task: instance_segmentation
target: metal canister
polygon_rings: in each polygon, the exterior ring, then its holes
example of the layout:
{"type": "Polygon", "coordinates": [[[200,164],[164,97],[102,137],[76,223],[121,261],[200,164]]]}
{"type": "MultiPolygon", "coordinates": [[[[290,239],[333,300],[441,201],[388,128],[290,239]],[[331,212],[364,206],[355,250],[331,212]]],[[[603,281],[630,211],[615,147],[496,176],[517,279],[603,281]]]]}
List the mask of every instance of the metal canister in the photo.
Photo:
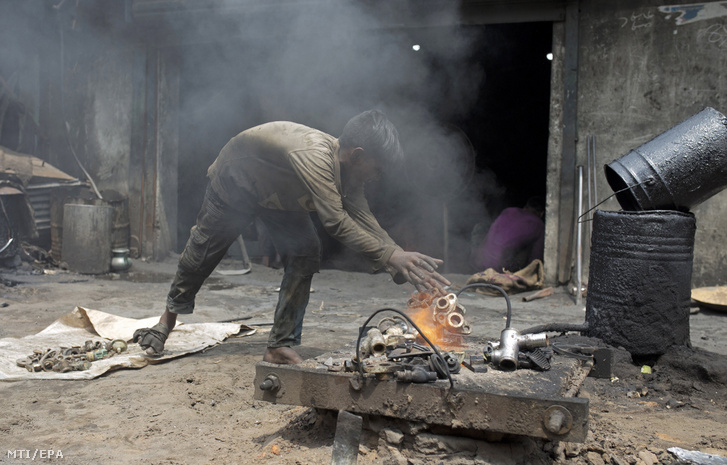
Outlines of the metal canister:
{"type": "Polygon", "coordinates": [[[713,108],[708,107],[611,163],[605,166],[605,176],[623,210],[656,210],[663,209],[688,211],[727,187],[727,117],[713,108]]]}
{"type": "Polygon", "coordinates": [[[622,346],[634,356],[662,355],[670,345],[689,345],[689,310],[691,299],[691,280],[696,223],[694,214],[668,210],[634,212],[597,210],[594,215],[586,316],[589,336],[596,337],[613,346],[622,346]]]}

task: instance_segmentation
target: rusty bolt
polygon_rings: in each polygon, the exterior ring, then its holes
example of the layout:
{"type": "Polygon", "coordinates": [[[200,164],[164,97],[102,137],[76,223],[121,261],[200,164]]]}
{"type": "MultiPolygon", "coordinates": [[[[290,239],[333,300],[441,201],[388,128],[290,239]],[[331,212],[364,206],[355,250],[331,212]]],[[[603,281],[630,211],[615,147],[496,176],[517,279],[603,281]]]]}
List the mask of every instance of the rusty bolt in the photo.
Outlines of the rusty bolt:
{"type": "Polygon", "coordinates": [[[274,374],[269,374],[263,381],[260,385],[259,388],[264,391],[268,391],[275,392],[280,389],[280,381],[278,377],[274,374]]]}
{"type": "Polygon", "coordinates": [[[543,419],[543,423],[545,430],[552,434],[563,435],[567,433],[571,430],[573,421],[572,415],[570,413],[566,408],[558,405],[553,405],[546,410],[543,419]]]}

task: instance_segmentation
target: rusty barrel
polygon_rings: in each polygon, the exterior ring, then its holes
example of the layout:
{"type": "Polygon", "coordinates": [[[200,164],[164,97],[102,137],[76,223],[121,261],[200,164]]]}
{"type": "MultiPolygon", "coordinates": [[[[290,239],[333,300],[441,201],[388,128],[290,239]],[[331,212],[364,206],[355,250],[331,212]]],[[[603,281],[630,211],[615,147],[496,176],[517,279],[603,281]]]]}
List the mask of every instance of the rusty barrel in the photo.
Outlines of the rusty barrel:
{"type": "Polygon", "coordinates": [[[620,158],[605,166],[605,176],[623,210],[676,210],[687,211],[727,187],[727,118],[715,109],[708,107],[620,158]]]}
{"type": "Polygon", "coordinates": [[[111,263],[112,249],[112,229],[114,208],[103,205],[65,204],[64,208],[62,252],[62,260],[66,262],[71,271],[87,274],[100,274],[109,272],[111,263]]]}
{"type": "Polygon", "coordinates": [[[615,347],[622,346],[634,356],[662,355],[670,345],[690,345],[689,332],[689,311],[691,295],[691,280],[696,222],[692,213],[667,210],[643,211],[598,211],[594,214],[586,315],[589,336],[596,337],[615,347]]]}
{"type": "Polygon", "coordinates": [[[50,212],[51,220],[51,255],[56,261],[61,261],[63,236],[64,208],[66,204],[101,205],[113,207],[112,237],[112,248],[128,248],[130,244],[130,223],[128,201],[128,197],[122,196],[114,191],[103,191],[104,201],[94,197],[74,195],[62,196],[52,199],[50,212]]]}

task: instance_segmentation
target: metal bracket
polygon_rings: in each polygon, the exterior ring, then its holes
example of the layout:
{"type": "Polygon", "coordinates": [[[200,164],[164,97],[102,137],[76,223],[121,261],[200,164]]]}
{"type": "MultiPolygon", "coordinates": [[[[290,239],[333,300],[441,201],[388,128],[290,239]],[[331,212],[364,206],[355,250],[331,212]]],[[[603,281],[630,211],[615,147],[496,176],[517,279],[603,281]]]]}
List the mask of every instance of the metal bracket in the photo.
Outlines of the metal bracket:
{"type": "Polygon", "coordinates": [[[593,367],[588,375],[590,377],[610,379],[613,375],[613,353],[611,349],[603,348],[598,348],[593,353],[593,367]]]}

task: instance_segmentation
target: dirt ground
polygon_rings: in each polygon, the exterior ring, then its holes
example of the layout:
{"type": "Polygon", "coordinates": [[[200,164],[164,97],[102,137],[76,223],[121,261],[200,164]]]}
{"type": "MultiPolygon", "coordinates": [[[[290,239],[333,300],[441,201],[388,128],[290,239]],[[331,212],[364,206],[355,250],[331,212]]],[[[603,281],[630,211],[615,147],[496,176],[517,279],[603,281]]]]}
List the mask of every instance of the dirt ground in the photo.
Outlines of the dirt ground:
{"type": "MultiPolygon", "coordinates": [[[[232,338],[203,352],[136,370],[119,370],[90,381],[43,381],[0,382],[3,412],[0,416],[0,463],[26,463],[32,460],[16,450],[40,453],[34,461],[79,464],[329,464],[336,424],[333,414],[299,406],[279,405],[253,400],[255,365],[262,359],[282,271],[256,265],[250,274],[239,276],[213,275],[199,294],[195,313],[181,320],[188,322],[208,322],[239,318],[259,330],[252,336],[232,338]]],[[[618,350],[613,379],[586,378],[577,394],[590,400],[589,434],[585,443],[580,444],[511,437],[490,441],[410,433],[392,438],[391,430],[369,426],[363,434],[357,463],[428,464],[644,464],[677,462],[667,449],[672,447],[727,456],[727,313],[703,309],[690,318],[693,348],[672,349],[654,365],[652,374],[642,374],[626,352],[618,350]]],[[[54,274],[35,274],[28,264],[16,270],[0,270],[0,338],[33,335],[78,306],[134,318],[160,315],[177,261],[171,258],[163,262],[136,261],[127,273],[90,276],[55,270],[54,274]]],[[[300,352],[305,360],[354,342],[360,326],[373,311],[385,307],[403,308],[414,288],[394,285],[388,275],[325,270],[315,277],[300,352]]],[[[519,329],[552,322],[583,323],[584,306],[577,307],[562,287],[553,296],[528,303],[513,295],[512,327],[519,329]]],[[[504,326],[505,306],[503,298],[464,294],[460,298],[477,338],[497,340],[504,326]]],[[[456,285],[464,285],[467,275],[446,275],[456,285]]],[[[220,267],[236,270],[241,264],[228,258],[220,267]]]]}

